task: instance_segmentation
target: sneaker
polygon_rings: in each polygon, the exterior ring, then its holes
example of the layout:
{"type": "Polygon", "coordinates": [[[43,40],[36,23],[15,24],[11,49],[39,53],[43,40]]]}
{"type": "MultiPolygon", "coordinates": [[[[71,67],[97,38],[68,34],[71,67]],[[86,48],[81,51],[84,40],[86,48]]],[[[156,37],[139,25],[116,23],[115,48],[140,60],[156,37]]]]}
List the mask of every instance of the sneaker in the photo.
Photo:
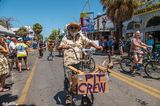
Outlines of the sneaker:
{"type": "Polygon", "coordinates": [[[67,106],[72,104],[72,96],[68,95],[70,96],[67,96],[65,102],[67,106]]]}

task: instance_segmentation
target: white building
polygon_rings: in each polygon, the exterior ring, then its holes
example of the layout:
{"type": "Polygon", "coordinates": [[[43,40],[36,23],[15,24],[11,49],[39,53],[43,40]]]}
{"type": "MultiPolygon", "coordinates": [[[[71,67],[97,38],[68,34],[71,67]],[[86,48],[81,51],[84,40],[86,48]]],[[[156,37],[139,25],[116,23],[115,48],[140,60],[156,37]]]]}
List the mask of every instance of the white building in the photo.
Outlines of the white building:
{"type": "MultiPolygon", "coordinates": [[[[24,25],[25,29],[26,27],[29,33],[29,35],[28,36],[32,38],[34,37],[34,32],[31,26],[25,26],[24,25]]],[[[16,28],[14,27],[10,29],[14,32],[15,32],[20,28],[16,28]]]]}
{"type": "Polygon", "coordinates": [[[94,31],[95,31],[93,35],[94,37],[92,38],[98,39],[102,36],[105,36],[103,37],[107,38],[111,35],[111,31],[113,31],[114,27],[113,23],[111,21],[107,16],[106,14],[101,14],[103,15],[97,15],[94,19],[95,24],[94,27],[94,31]]]}

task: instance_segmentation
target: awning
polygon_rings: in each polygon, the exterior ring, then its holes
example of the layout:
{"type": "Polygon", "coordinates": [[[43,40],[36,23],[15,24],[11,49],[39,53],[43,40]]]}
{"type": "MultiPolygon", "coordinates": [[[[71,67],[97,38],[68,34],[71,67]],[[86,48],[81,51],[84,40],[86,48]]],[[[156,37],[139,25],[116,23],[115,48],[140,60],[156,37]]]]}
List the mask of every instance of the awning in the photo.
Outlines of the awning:
{"type": "Polygon", "coordinates": [[[14,36],[16,34],[12,31],[7,29],[0,25],[0,33],[11,36],[14,36]]]}

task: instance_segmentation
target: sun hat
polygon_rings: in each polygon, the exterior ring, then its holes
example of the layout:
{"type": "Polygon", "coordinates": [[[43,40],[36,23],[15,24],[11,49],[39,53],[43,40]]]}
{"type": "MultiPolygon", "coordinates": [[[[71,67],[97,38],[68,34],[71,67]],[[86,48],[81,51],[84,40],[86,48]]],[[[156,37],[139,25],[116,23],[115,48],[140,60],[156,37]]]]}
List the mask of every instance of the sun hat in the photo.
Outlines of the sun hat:
{"type": "Polygon", "coordinates": [[[21,38],[16,39],[19,41],[23,41],[23,39],[21,38]]]}
{"type": "Polygon", "coordinates": [[[68,31],[70,27],[77,27],[79,31],[81,30],[81,26],[77,23],[75,22],[71,22],[67,27],[68,31]]]}

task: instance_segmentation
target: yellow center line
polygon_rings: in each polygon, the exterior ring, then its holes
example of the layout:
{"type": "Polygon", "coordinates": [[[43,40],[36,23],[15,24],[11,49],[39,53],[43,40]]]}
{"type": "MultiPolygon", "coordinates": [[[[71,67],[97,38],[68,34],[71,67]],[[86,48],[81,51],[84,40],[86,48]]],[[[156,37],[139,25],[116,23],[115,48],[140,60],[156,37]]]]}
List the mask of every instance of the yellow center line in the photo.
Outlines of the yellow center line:
{"type": "Polygon", "coordinates": [[[33,76],[35,72],[37,61],[38,63],[38,59],[37,58],[34,64],[28,79],[26,82],[24,89],[23,87],[22,93],[20,97],[17,102],[17,104],[24,104],[25,100],[29,90],[33,76]]]}
{"type": "Polygon", "coordinates": [[[158,90],[154,88],[144,84],[133,79],[125,76],[116,72],[112,71],[110,72],[121,77],[130,81],[131,82],[141,86],[145,88],[153,91],[159,94],[160,94],[160,90],[158,90]]]}
{"type": "MultiPolygon", "coordinates": [[[[112,76],[124,82],[137,88],[149,94],[158,98],[159,100],[160,98],[160,90],[158,90],[154,88],[144,84],[133,79],[125,76],[116,72],[110,70],[112,76]]],[[[107,69],[105,67],[99,66],[97,67],[100,67],[102,69],[107,69]]]]}
{"type": "Polygon", "coordinates": [[[115,74],[111,73],[111,77],[112,76],[128,84],[141,90],[159,99],[160,99],[160,95],[147,89],[133,83],[127,80],[122,78],[123,77],[118,76],[115,74]]]}

